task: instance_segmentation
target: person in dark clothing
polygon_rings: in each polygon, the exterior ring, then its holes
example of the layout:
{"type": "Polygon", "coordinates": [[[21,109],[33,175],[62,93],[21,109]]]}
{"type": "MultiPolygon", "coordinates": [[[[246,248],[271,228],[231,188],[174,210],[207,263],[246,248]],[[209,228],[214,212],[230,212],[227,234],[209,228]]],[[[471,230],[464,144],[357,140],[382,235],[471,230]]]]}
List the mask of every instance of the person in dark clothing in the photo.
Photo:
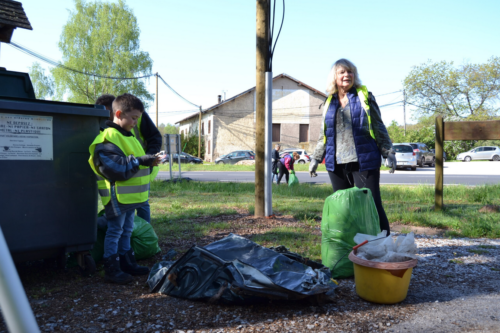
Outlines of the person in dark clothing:
{"type": "Polygon", "coordinates": [[[273,183],[275,176],[276,178],[277,181],[278,179],[278,163],[280,158],[279,155],[280,146],[281,145],[277,144],[272,152],[272,181],[273,183]]]}
{"type": "MultiPolygon", "coordinates": [[[[147,155],[155,155],[161,150],[162,140],[161,134],[158,130],[149,116],[146,112],[143,112],[132,132],[136,138],[141,144],[147,155]]],[[[113,122],[112,104],[116,96],[109,94],[103,94],[96,101],[96,105],[103,105],[110,113],[110,121],[113,122]]],[[[137,215],[149,223],[151,222],[151,217],[149,200],[141,206],[137,208],[137,215]]],[[[158,167],[151,167],[151,182],[155,178],[158,172],[158,167]]],[[[104,216],[98,219],[99,225],[106,225],[105,216],[104,216]]]]}
{"type": "Polygon", "coordinates": [[[285,176],[286,182],[288,185],[289,179],[289,173],[294,170],[294,162],[300,158],[300,156],[297,152],[293,152],[293,157],[291,156],[287,153],[280,159],[278,164],[279,168],[279,175],[277,183],[279,185],[283,176],[284,174],[285,176]]]}

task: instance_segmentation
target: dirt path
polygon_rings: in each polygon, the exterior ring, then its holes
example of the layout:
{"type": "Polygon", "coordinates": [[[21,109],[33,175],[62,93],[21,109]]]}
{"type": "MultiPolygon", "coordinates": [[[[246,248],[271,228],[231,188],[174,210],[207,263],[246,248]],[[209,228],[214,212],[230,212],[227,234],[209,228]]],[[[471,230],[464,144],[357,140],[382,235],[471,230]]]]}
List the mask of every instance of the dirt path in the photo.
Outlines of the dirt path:
{"type": "MultiPolygon", "coordinates": [[[[357,296],[353,279],[341,279],[335,302],[321,305],[304,302],[270,302],[247,307],[215,305],[187,301],[149,292],[144,277],[136,277],[133,284],[124,286],[103,283],[102,270],[90,278],[82,278],[75,267],[66,271],[57,271],[38,262],[20,267],[20,274],[42,332],[255,332],[453,332],[469,331],[486,332],[498,332],[499,323],[500,257],[500,241],[483,239],[448,239],[424,235],[416,238],[422,259],[414,271],[407,299],[401,303],[394,305],[380,305],[366,302],[357,296]]],[[[222,218],[204,219],[198,223],[207,223],[223,219],[233,225],[231,231],[247,237],[264,232],[278,225],[297,225],[297,221],[286,215],[272,221],[255,219],[241,214],[222,218]]],[[[187,249],[195,240],[200,246],[227,236],[226,231],[213,233],[201,239],[187,237],[176,244],[161,242],[163,253],[172,247],[187,249]]],[[[161,254],[140,263],[151,266],[161,259],[161,254]]],[[[0,332],[7,332],[5,324],[0,322],[0,332]]]]}

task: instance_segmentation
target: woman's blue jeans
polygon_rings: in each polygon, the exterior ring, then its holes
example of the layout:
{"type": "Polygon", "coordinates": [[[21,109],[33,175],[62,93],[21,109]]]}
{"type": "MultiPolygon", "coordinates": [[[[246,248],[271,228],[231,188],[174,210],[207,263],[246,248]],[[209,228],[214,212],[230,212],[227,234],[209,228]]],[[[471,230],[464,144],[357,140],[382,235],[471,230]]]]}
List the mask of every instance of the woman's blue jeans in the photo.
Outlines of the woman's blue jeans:
{"type": "Polygon", "coordinates": [[[107,226],[108,226],[104,242],[104,258],[107,258],[117,253],[123,255],[131,248],[130,244],[130,240],[133,229],[134,224],[134,220],[135,210],[131,210],[126,212],[115,218],[107,220],[107,226]]]}

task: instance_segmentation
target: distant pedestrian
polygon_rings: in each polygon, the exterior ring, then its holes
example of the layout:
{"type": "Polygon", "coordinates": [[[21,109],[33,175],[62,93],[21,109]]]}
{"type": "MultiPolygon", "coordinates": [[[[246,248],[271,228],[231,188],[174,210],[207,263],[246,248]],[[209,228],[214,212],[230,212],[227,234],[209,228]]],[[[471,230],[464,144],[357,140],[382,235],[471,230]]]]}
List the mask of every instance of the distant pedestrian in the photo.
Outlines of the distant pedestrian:
{"type": "Polygon", "coordinates": [[[276,182],[278,179],[278,163],[280,158],[279,156],[279,152],[281,147],[278,143],[277,145],[276,143],[275,148],[272,152],[272,182],[274,182],[274,178],[276,177],[276,182]]]}
{"type": "Polygon", "coordinates": [[[282,157],[279,161],[279,175],[277,183],[279,185],[284,174],[285,176],[286,182],[288,185],[290,171],[294,170],[294,162],[300,158],[300,156],[297,152],[293,152],[293,156],[291,156],[287,153],[284,155],[282,157]]]}

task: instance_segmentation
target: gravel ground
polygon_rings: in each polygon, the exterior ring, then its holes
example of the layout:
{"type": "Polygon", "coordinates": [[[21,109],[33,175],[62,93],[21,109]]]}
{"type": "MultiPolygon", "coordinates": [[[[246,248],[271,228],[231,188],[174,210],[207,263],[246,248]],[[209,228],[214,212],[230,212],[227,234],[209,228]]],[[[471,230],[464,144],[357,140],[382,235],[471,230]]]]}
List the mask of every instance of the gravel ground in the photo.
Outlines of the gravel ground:
{"type": "MultiPolygon", "coordinates": [[[[401,303],[394,305],[380,305],[367,302],[357,296],[353,279],[340,280],[336,301],[328,304],[316,304],[309,302],[272,302],[245,307],[216,305],[187,301],[149,292],[144,277],[136,277],[133,284],[124,286],[103,283],[102,271],[90,278],[81,278],[76,268],[63,271],[56,271],[39,263],[19,268],[21,277],[42,332],[250,332],[494,332],[500,332],[500,240],[443,238],[439,236],[416,235],[416,240],[419,250],[419,265],[414,269],[407,299],[401,303]]],[[[215,234],[205,240],[197,240],[199,246],[226,236],[215,234]]],[[[142,263],[151,266],[161,259],[161,254],[142,263]]],[[[0,321],[0,332],[7,332],[5,324],[0,321]]],[[[173,245],[162,243],[164,253],[173,245]]],[[[270,223],[265,220],[253,220],[257,223],[270,223]]],[[[290,222],[291,217],[278,217],[290,222]]],[[[242,216],[232,216],[236,220],[242,220],[242,216]]]]}

